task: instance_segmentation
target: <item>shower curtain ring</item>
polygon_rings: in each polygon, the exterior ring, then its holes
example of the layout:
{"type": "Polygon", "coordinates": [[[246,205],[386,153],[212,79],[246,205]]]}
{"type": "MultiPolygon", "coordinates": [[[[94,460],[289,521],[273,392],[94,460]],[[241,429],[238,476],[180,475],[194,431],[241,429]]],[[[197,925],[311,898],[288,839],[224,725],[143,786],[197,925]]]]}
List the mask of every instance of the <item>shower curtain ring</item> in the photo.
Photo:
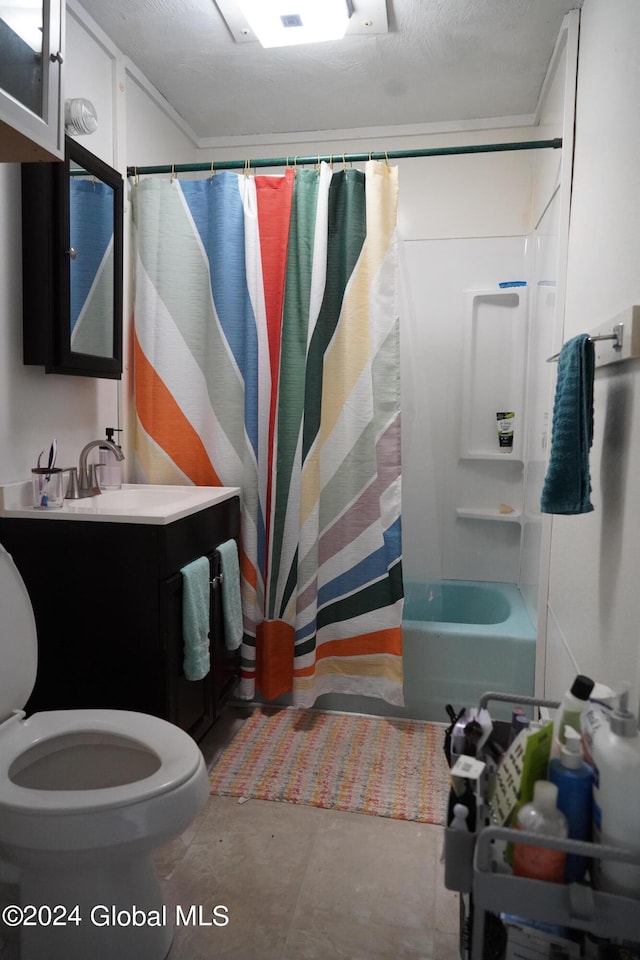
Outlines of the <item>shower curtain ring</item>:
{"type": "Polygon", "coordinates": [[[171,163],[171,169],[170,182],[172,183],[175,179],[176,178],[175,171],[175,164],[171,163]]]}
{"type": "Polygon", "coordinates": [[[210,178],[211,181],[213,178],[215,173],[214,166],[214,162],[212,159],[211,163],[210,178]]]}

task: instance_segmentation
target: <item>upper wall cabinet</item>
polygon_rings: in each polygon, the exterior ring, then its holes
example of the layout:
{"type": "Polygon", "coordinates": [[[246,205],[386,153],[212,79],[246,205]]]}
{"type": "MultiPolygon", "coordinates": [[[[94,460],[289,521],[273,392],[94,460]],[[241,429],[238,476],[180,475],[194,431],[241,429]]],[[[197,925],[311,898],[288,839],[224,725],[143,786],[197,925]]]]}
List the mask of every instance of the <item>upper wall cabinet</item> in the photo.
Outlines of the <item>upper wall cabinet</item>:
{"type": "Polygon", "coordinates": [[[25,364],[44,365],[47,373],[119,379],[122,372],[123,180],[119,173],[67,136],[65,162],[22,164],[23,322],[23,357],[25,364]]]}
{"type": "Polygon", "coordinates": [[[60,0],[36,0],[32,3],[4,3],[0,0],[0,161],[11,162],[49,161],[60,159],[64,156],[64,106],[62,100],[63,41],[64,35],[64,2],[60,0]]]}

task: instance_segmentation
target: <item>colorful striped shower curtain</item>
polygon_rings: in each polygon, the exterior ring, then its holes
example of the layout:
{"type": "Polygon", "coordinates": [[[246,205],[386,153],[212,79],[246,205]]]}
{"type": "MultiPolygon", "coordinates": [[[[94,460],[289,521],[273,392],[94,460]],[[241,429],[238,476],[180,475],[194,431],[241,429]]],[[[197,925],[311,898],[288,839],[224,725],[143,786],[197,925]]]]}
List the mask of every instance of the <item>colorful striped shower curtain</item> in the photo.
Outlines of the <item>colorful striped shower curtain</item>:
{"type": "Polygon", "coordinates": [[[242,489],[241,564],[244,636],[241,652],[240,696],[251,699],[257,689],[266,700],[291,692],[294,705],[311,706],[323,692],[356,693],[402,705],[401,627],[400,412],[396,244],[397,168],[370,161],[365,170],[287,169],[283,176],[254,176],[223,172],[199,181],[145,179],[132,189],[136,240],[135,319],[136,467],[139,481],[234,485],[242,489]]]}

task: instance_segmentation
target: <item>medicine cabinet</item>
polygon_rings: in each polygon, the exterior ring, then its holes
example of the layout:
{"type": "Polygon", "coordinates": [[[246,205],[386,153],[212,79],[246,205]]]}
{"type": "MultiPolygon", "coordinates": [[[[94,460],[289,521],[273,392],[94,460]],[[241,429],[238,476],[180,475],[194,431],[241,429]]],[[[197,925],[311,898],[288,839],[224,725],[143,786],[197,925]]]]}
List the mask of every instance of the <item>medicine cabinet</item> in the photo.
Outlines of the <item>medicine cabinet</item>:
{"type": "Polygon", "coordinates": [[[59,0],[33,0],[29,2],[0,4],[0,161],[13,162],[57,159],[62,157],[64,152],[62,86],[65,4],[59,0]]]}
{"type": "Polygon", "coordinates": [[[120,174],[71,138],[66,137],[65,162],[22,164],[23,268],[23,358],[25,364],[44,365],[47,373],[119,379],[122,371],[123,182],[120,174]]]}

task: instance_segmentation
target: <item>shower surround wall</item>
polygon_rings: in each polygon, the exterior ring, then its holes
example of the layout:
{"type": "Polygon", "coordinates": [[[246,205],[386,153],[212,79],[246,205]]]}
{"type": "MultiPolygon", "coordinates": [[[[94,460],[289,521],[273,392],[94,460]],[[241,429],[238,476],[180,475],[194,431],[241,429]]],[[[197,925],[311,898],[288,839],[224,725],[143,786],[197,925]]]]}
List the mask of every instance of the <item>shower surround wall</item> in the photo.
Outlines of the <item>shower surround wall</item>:
{"type": "MultiPolygon", "coordinates": [[[[500,502],[512,505],[515,513],[522,507],[522,443],[512,454],[499,455],[495,409],[487,409],[487,432],[495,441],[487,459],[463,456],[463,435],[470,412],[463,410],[465,341],[469,334],[470,290],[498,289],[498,283],[527,278],[527,236],[466,238],[461,224],[460,238],[408,241],[402,254],[406,266],[403,275],[407,304],[402,316],[405,350],[403,358],[403,514],[404,572],[407,579],[418,581],[438,576],[453,579],[519,583],[520,525],[518,520],[463,518],[456,511],[467,506],[494,507],[497,513],[500,502]],[[428,531],[434,514],[439,519],[439,529],[428,531]]],[[[501,378],[502,353],[500,339],[496,339],[493,359],[495,378],[501,378]]],[[[516,432],[525,430],[524,409],[517,410],[516,432]]]]}

